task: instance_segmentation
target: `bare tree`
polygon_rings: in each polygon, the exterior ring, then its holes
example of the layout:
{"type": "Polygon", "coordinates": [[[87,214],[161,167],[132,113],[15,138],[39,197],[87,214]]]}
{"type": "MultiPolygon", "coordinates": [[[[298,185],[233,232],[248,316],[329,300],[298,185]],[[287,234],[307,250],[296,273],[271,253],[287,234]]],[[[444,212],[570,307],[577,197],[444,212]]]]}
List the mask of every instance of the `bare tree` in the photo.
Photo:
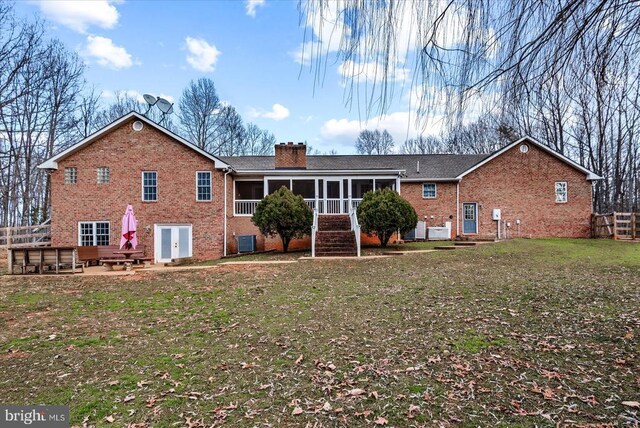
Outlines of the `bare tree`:
{"type": "Polygon", "coordinates": [[[416,138],[406,140],[400,147],[400,153],[405,154],[434,154],[445,153],[446,149],[443,140],[436,136],[420,136],[416,138]]]}
{"type": "Polygon", "coordinates": [[[389,154],[393,152],[394,142],[392,137],[386,129],[382,133],[378,130],[373,131],[367,130],[362,130],[355,142],[356,153],[368,155],[377,154],[389,154]]]}
{"type": "Polygon", "coordinates": [[[210,150],[213,155],[234,156],[246,153],[246,131],[241,117],[233,107],[229,105],[224,105],[216,115],[216,126],[213,144],[210,150]]]}
{"type": "Polygon", "coordinates": [[[202,78],[190,82],[183,92],[179,102],[179,118],[181,133],[196,145],[204,150],[208,151],[212,149],[218,125],[216,116],[220,108],[219,100],[214,83],[211,79],[206,78],[202,78]]]}
{"type": "Polygon", "coordinates": [[[277,140],[273,134],[263,130],[253,123],[248,123],[245,129],[244,140],[245,138],[245,144],[243,144],[244,149],[242,155],[268,155],[272,153],[277,140]]]}

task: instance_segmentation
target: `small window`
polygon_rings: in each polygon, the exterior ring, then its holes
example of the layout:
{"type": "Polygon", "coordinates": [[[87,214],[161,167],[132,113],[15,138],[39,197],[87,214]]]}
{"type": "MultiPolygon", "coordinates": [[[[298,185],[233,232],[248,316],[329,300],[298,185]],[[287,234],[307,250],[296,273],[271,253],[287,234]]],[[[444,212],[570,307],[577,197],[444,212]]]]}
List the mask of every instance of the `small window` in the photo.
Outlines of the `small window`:
{"type": "Polygon", "coordinates": [[[142,185],[143,189],[142,194],[142,201],[157,201],[157,171],[144,171],[142,174],[142,185]]]}
{"type": "Polygon", "coordinates": [[[98,167],[97,170],[97,183],[100,184],[108,184],[110,181],[110,172],[109,167],[98,167]]]}
{"type": "Polygon", "coordinates": [[[566,203],[568,199],[568,195],[567,182],[555,182],[555,187],[556,203],[566,203]]]}
{"type": "Polygon", "coordinates": [[[212,201],[212,193],[211,189],[212,185],[211,176],[211,171],[198,171],[196,176],[197,194],[197,201],[212,201]]]}
{"type": "Polygon", "coordinates": [[[110,224],[106,221],[101,221],[97,222],[79,222],[79,246],[105,246],[109,245],[110,235],[110,224]]]}
{"type": "Polygon", "coordinates": [[[77,168],[75,167],[66,167],[64,173],[64,183],[67,184],[76,184],[77,182],[77,168]]]}
{"type": "Polygon", "coordinates": [[[424,183],[423,186],[423,199],[432,199],[436,198],[436,184],[434,183],[424,183]]]}

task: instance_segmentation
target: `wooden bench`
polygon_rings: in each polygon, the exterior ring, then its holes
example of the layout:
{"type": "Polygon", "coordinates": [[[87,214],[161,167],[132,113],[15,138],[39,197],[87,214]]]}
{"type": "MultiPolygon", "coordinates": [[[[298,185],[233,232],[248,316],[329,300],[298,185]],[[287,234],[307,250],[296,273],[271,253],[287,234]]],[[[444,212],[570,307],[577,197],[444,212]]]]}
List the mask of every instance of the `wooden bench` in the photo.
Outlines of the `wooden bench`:
{"type": "Polygon", "coordinates": [[[123,264],[126,270],[131,270],[132,264],[134,263],[134,259],[127,259],[123,257],[122,258],[104,259],[100,259],[100,263],[101,262],[105,270],[110,271],[108,270],[113,270],[113,265],[118,265],[123,264]]]}
{"type": "Polygon", "coordinates": [[[113,265],[118,265],[123,264],[126,270],[131,270],[134,264],[138,264],[143,263],[145,268],[149,267],[154,258],[151,257],[132,257],[128,259],[124,258],[100,259],[100,261],[106,270],[113,270],[113,265]]]}
{"type": "MultiPolygon", "coordinates": [[[[79,259],[89,264],[94,263],[98,265],[101,259],[113,259],[124,258],[124,256],[120,254],[114,254],[115,251],[119,251],[120,247],[116,245],[109,245],[105,246],[78,246],[79,259]]],[[[144,253],[145,249],[145,245],[138,245],[137,249],[144,253]]]]}

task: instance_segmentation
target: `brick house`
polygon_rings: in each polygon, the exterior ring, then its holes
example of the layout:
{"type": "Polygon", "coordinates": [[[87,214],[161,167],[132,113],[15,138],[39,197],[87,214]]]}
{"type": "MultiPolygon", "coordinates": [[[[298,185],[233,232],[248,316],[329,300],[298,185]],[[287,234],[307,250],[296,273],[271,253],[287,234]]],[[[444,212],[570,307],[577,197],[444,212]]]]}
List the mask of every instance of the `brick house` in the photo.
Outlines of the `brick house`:
{"type": "MultiPolygon", "coordinates": [[[[301,196],[325,223],[332,217],[344,216],[357,207],[366,191],[392,187],[414,206],[420,221],[411,237],[422,238],[436,234],[452,239],[497,237],[499,233],[515,237],[589,237],[592,206],[592,182],[600,177],[530,138],[521,139],[490,155],[362,155],[309,156],[303,144],[277,144],[274,156],[217,157],[207,153],[136,112],[131,112],[38,166],[49,171],[51,179],[52,245],[115,245],[119,243],[120,219],[128,202],[133,205],[138,222],[139,243],[144,243],[150,255],[160,262],[179,257],[214,258],[237,252],[240,237],[255,235],[256,249],[280,248],[280,239],[262,237],[250,219],[260,198],[284,185],[301,196]],[[496,209],[500,210],[500,221],[494,219],[496,209]]],[[[308,238],[292,242],[291,248],[309,248],[308,238]]]]}

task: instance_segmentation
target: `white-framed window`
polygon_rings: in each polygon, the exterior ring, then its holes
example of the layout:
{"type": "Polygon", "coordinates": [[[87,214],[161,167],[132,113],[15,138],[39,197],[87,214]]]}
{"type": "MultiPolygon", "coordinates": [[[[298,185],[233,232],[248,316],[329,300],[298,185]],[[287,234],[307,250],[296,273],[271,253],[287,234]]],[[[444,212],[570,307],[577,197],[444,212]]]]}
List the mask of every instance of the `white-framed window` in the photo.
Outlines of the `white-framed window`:
{"type": "Polygon", "coordinates": [[[197,171],[196,176],[196,201],[212,201],[212,186],[211,171],[197,171]]]}
{"type": "Polygon", "coordinates": [[[555,182],[555,202],[558,203],[566,203],[568,200],[568,189],[567,182],[565,181],[555,182]]]}
{"type": "Polygon", "coordinates": [[[108,184],[110,181],[110,172],[109,167],[98,167],[97,170],[97,183],[100,184],[108,184]]]}
{"type": "Polygon", "coordinates": [[[77,182],[77,168],[75,167],[66,167],[64,171],[64,183],[67,184],[76,184],[77,182]]]}
{"type": "Polygon", "coordinates": [[[109,245],[110,237],[110,223],[107,221],[94,221],[90,222],[79,222],[78,227],[79,232],[78,237],[78,245],[83,246],[104,246],[109,245]]]}
{"type": "Polygon", "coordinates": [[[436,198],[437,192],[437,188],[436,183],[424,183],[423,186],[422,191],[422,195],[423,199],[432,199],[436,198]]]}
{"type": "Polygon", "coordinates": [[[158,196],[157,187],[157,171],[142,171],[142,201],[157,201],[158,196]]]}

